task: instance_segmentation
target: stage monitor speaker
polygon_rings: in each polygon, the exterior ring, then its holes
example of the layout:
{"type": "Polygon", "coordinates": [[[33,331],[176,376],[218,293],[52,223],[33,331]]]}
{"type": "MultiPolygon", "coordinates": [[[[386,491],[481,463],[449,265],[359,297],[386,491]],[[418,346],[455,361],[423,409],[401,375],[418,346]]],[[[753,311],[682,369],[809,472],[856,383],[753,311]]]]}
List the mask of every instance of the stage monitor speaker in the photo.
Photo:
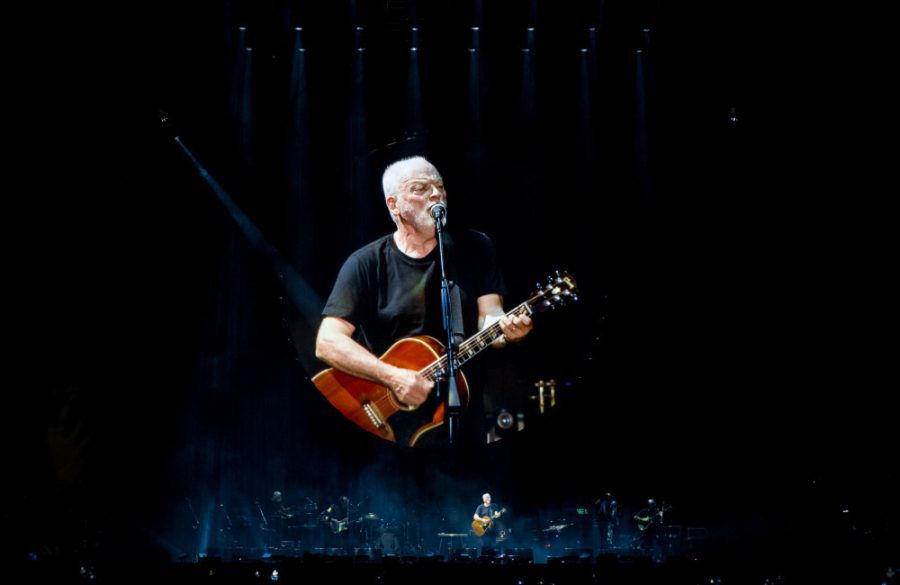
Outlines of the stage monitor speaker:
{"type": "Polygon", "coordinates": [[[454,547],[449,550],[449,559],[455,561],[468,561],[476,559],[478,555],[476,548],[466,547],[454,547]]]}
{"type": "Polygon", "coordinates": [[[488,559],[494,559],[500,556],[500,550],[497,548],[484,546],[486,547],[482,547],[481,554],[481,558],[488,559]]]}
{"type": "Polygon", "coordinates": [[[590,548],[565,548],[565,557],[571,557],[582,562],[589,562],[593,560],[593,550],[590,548]]]}
{"type": "Polygon", "coordinates": [[[533,563],[534,559],[534,553],[532,548],[526,548],[507,548],[505,551],[505,556],[512,562],[517,562],[533,563]]]}

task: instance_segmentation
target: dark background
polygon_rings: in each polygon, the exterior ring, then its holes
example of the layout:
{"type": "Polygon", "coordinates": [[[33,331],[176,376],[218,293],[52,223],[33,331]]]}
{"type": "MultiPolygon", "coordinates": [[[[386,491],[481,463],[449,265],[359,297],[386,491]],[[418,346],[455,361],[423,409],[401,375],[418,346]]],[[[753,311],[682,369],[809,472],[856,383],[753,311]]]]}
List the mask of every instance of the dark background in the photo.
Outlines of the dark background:
{"type": "MultiPolygon", "coordinates": [[[[12,341],[8,438],[7,551],[126,556],[161,547],[174,556],[190,550],[186,501],[206,520],[222,502],[247,512],[275,488],[320,499],[370,491],[381,504],[473,509],[484,490],[532,519],[614,489],[630,508],[655,495],[676,505],[677,523],[713,527],[723,553],[756,560],[837,551],[883,559],[897,538],[895,407],[889,407],[888,344],[889,218],[875,195],[865,115],[872,109],[848,48],[853,22],[827,27],[748,2],[698,4],[665,2],[500,3],[383,1],[351,3],[156,3],[121,8],[70,8],[23,16],[13,67],[22,103],[8,114],[18,153],[8,187],[12,341]],[[314,293],[304,301],[321,303],[347,253],[391,230],[378,182],[384,165],[404,155],[424,153],[445,175],[453,223],[485,230],[496,243],[511,294],[506,305],[518,302],[547,271],[565,267],[580,283],[581,303],[540,320],[527,343],[482,360],[491,377],[488,410],[528,395],[538,379],[556,378],[562,385],[559,410],[515,439],[455,454],[411,452],[382,444],[351,427],[308,384],[311,367],[289,338],[306,326],[269,261],[254,248],[157,121],[160,108],[169,113],[180,137],[314,293]],[[471,25],[481,25],[477,118],[470,86],[471,25]],[[410,98],[411,25],[419,27],[420,100],[410,98]],[[303,26],[305,86],[298,85],[294,26],[303,26]],[[533,51],[526,55],[528,25],[535,27],[533,51]]],[[[295,334],[301,350],[313,341],[295,334]]]]}

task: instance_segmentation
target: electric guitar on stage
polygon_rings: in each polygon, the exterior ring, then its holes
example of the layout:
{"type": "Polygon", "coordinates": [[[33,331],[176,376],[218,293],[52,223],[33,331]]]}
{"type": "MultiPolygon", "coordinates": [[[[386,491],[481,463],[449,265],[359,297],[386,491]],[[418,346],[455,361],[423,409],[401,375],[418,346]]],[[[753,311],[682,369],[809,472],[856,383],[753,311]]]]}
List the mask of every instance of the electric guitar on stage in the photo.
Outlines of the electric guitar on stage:
{"type": "Polygon", "coordinates": [[[480,537],[484,536],[485,533],[493,527],[493,521],[505,512],[507,508],[504,508],[494,514],[493,517],[485,515],[479,520],[473,520],[472,525],[473,532],[480,537]]]}
{"type": "Polygon", "coordinates": [[[633,516],[640,532],[645,531],[655,524],[662,525],[664,514],[672,510],[671,506],[664,506],[655,513],[642,516],[640,514],[633,516]]]}
{"type": "MultiPolygon", "coordinates": [[[[424,434],[443,424],[445,405],[432,394],[420,407],[410,407],[399,402],[390,389],[377,383],[355,377],[334,368],[329,368],[317,374],[312,381],[325,398],[346,417],[365,430],[386,440],[414,446],[424,434]]],[[[397,367],[414,370],[426,379],[435,380],[445,368],[447,361],[442,343],[430,336],[416,336],[397,341],[381,356],[381,360],[397,367]]],[[[558,272],[547,277],[547,284],[539,285],[533,296],[507,313],[507,317],[528,315],[548,309],[554,309],[577,299],[576,283],[570,275],[558,272]]],[[[494,323],[460,344],[456,354],[458,367],[474,357],[503,334],[498,323],[494,323]]],[[[469,396],[467,380],[459,369],[457,383],[460,401],[464,409],[467,405],[469,396]]]]}
{"type": "Polygon", "coordinates": [[[332,533],[337,534],[349,530],[350,525],[362,522],[363,519],[361,518],[353,520],[346,519],[342,520],[335,519],[331,518],[333,519],[328,520],[329,527],[332,533]]]}

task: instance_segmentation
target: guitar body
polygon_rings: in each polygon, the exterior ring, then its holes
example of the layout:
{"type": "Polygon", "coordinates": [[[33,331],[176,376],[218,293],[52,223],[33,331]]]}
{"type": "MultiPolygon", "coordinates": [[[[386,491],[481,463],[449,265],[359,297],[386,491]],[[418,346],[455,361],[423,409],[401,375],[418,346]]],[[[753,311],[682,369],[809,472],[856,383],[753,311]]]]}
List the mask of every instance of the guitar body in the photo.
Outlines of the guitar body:
{"type": "Polygon", "coordinates": [[[477,536],[482,537],[486,532],[492,528],[494,519],[500,517],[507,509],[503,508],[492,518],[486,515],[482,516],[480,520],[473,520],[471,525],[473,531],[477,536]]]}
{"type": "Polygon", "coordinates": [[[362,519],[351,520],[347,519],[343,520],[331,519],[329,521],[329,525],[332,533],[337,534],[350,530],[350,525],[360,523],[362,519]]]}
{"type": "Polygon", "coordinates": [[[663,525],[663,517],[665,513],[671,510],[671,506],[666,506],[655,514],[646,516],[634,516],[639,531],[643,532],[645,531],[655,524],[663,525]]]}
{"type": "Polygon", "coordinates": [[[479,537],[483,536],[492,525],[493,521],[487,516],[483,516],[481,520],[473,520],[472,525],[473,532],[479,537]]]}
{"type": "MultiPolygon", "coordinates": [[[[328,401],[346,417],[363,429],[383,439],[414,446],[424,434],[443,425],[445,406],[436,399],[433,392],[425,402],[417,408],[411,409],[398,402],[389,389],[377,383],[358,378],[330,367],[316,375],[311,381],[328,401]]],[[[437,340],[428,336],[418,336],[400,340],[390,347],[380,359],[387,363],[401,368],[420,371],[444,354],[444,346],[437,340]]],[[[466,409],[469,399],[468,384],[461,370],[457,377],[457,386],[462,407],[466,409]]]]}

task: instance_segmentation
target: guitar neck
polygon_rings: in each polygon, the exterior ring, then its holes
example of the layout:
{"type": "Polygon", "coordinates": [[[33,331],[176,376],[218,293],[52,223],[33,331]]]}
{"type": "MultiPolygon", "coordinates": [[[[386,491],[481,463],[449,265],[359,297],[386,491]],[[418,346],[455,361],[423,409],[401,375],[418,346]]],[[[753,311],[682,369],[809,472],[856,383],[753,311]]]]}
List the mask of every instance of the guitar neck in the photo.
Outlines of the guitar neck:
{"type": "MultiPolygon", "coordinates": [[[[458,368],[484,350],[503,334],[498,321],[461,343],[455,355],[458,368]]],[[[445,355],[430,364],[418,373],[429,380],[434,380],[447,367],[447,356],[445,355]]],[[[504,315],[508,317],[530,315],[532,311],[531,304],[540,296],[535,296],[519,305],[504,315]]]]}

